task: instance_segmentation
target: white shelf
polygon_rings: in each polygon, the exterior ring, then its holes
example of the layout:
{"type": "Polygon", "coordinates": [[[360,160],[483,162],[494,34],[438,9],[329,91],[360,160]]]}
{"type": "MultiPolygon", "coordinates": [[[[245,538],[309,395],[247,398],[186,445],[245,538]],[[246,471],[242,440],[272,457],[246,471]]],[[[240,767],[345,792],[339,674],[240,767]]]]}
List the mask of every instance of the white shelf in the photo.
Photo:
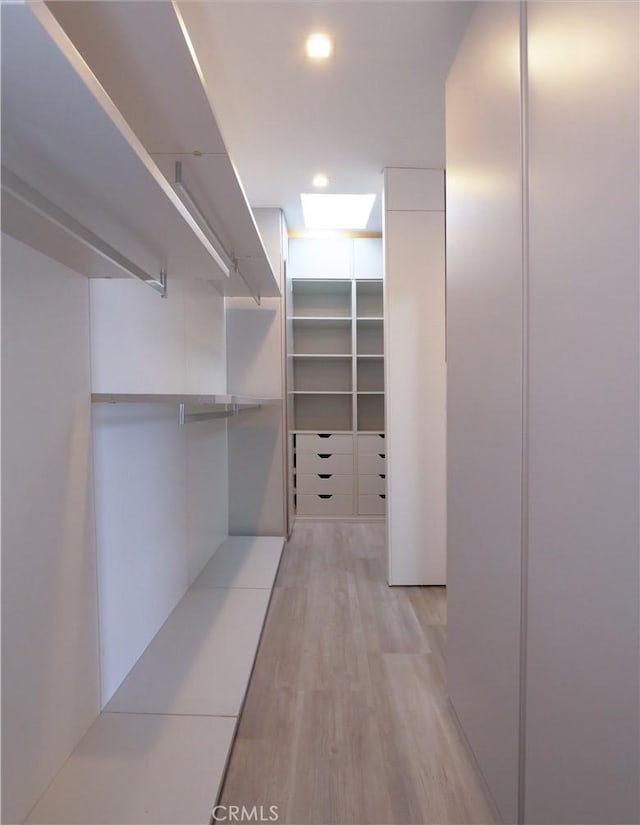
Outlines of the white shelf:
{"type": "Polygon", "coordinates": [[[193,588],[234,588],[269,589],[273,587],[283,548],[283,537],[230,536],[223,543],[192,585],[193,588]]]}
{"type": "Polygon", "coordinates": [[[298,321],[319,323],[328,322],[346,322],[351,323],[353,319],[351,316],[290,316],[290,320],[294,322],[300,322],[298,321]]]}
{"type": "MultiPolygon", "coordinates": [[[[34,4],[3,5],[2,36],[3,110],[3,165],[38,195],[34,204],[3,187],[3,230],[88,277],[123,277],[122,270],[46,216],[41,206],[48,203],[148,274],[156,278],[166,269],[169,279],[186,277],[213,281],[224,294],[278,295],[279,291],[251,213],[228,155],[216,154],[216,202],[225,225],[219,236],[228,243],[238,241],[232,248],[251,291],[235,272],[228,279],[220,266],[217,245],[173,187],[173,176],[167,176],[167,155],[153,156],[140,128],[140,119],[158,99],[157,91],[147,86],[149,65],[143,61],[125,64],[120,50],[135,46],[132,40],[124,42],[109,21],[90,30],[85,38],[110,55],[112,69],[136,100],[136,106],[122,107],[113,88],[105,90],[103,77],[98,77],[86,48],[83,56],[53,15],[81,21],[103,13],[111,17],[141,10],[139,4],[121,3],[34,4]]],[[[189,85],[199,78],[172,3],[153,3],[144,5],[145,28],[129,32],[138,52],[142,43],[153,43],[156,52],[162,40],[162,54],[158,56],[168,70],[190,64],[191,79],[176,75],[179,94],[163,101],[174,113],[184,99],[194,103],[195,95],[189,85]]],[[[200,86],[201,121],[209,124],[210,134],[219,135],[206,95],[200,86]]],[[[199,176],[190,165],[185,174],[200,193],[199,176]]]]}
{"type": "Polygon", "coordinates": [[[53,3],[51,9],[171,185],[175,185],[175,162],[182,162],[184,180],[227,251],[237,260],[242,277],[234,273],[220,286],[226,295],[278,296],[280,291],[241,183],[215,117],[211,99],[191,46],[187,29],[176,3],[116,3],[97,0],[89,3],[53,3]]]}
{"type": "Polygon", "coordinates": [[[102,713],[88,731],[29,815],[25,823],[45,823],[49,825],[98,825],[104,823],[146,823],[152,825],[207,822],[220,789],[236,725],[236,718],[142,714],[102,713]]]}
{"type": "Polygon", "coordinates": [[[213,407],[238,405],[243,406],[268,405],[276,405],[281,403],[282,399],[275,397],[255,397],[226,394],[172,394],[126,393],[122,394],[112,393],[93,393],[91,399],[93,403],[109,403],[113,404],[126,403],[148,404],[153,403],[173,403],[197,406],[213,407]]]}
{"type": "Polygon", "coordinates": [[[351,354],[323,354],[301,353],[289,353],[289,358],[304,359],[342,359],[351,360],[352,356],[351,354]]]}
{"type": "Polygon", "coordinates": [[[270,591],[265,589],[207,588],[192,588],[183,598],[147,648],[106,707],[107,712],[179,714],[214,716],[238,716],[243,702],[269,600],[270,591]]]}
{"type": "Polygon", "coordinates": [[[364,391],[358,390],[356,395],[374,395],[372,396],[379,395],[383,395],[385,394],[383,390],[377,391],[364,391]]]}
{"type": "Polygon", "coordinates": [[[352,435],[354,430],[326,429],[320,429],[316,428],[314,429],[296,429],[290,430],[290,434],[317,434],[318,432],[336,434],[341,434],[352,435]]]}
{"type": "Polygon", "coordinates": [[[352,391],[348,390],[347,391],[341,390],[315,390],[311,391],[303,390],[293,390],[288,393],[294,395],[352,395],[352,391]]]}
{"type": "MultiPolygon", "coordinates": [[[[225,276],[214,260],[215,250],[127,123],[44,4],[2,6],[3,137],[3,165],[34,191],[147,272],[158,275],[164,267],[170,278],[187,276],[221,283],[225,276]]],[[[58,225],[47,225],[42,213],[3,188],[3,230],[89,277],[123,277],[122,271],[78,242],[58,225]]]]}
{"type": "Polygon", "coordinates": [[[361,359],[384,359],[384,354],[358,354],[357,353],[356,358],[361,359]]]}
{"type": "Polygon", "coordinates": [[[332,278],[330,279],[324,278],[297,276],[292,276],[288,279],[293,283],[300,284],[330,285],[351,285],[352,281],[351,279],[341,278],[332,278]]]}

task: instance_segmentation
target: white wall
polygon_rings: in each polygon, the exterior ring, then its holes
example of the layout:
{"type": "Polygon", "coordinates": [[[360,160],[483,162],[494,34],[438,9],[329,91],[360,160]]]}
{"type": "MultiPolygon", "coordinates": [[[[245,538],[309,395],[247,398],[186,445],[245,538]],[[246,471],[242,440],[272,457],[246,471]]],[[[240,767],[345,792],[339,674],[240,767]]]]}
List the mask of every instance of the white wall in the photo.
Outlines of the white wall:
{"type": "MultiPolygon", "coordinates": [[[[228,534],[227,438],[225,420],[178,425],[178,405],[94,405],[95,481],[100,604],[102,703],[106,703],[209,558],[228,534]]],[[[162,299],[145,285],[135,281],[91,281],[93,392],[209,393],[226,392],[226,361],[224,301],[208,284],[192,280],[169,282],[168,298],[162,299]]]]}
{"type": "Polygon", "coordinates": [[[446,553],[446,391],[445,338],[444,183],[442,170],[386,169],[385,175],[384,234],[385,262],[385,391],[387,444],[389,583],[395,585],[436,585],[445,583],[446,553]]]}
{"type": "Polygon", "coordinates": [[[447,143],[449,394],[449,689],[452,700],[505,821],[533,823],[632,823],[640,818],[640,608],[639,279],[640,171],[639,4],[611,2],[526,4],[482,3],[476,10],[449,78],[447,92],[447,143]]]}
{"type": "MultiPolygon", "coordinates": [[[[277,406],[265,406],[261,410],[246,412],[229,422],[229,530],[232,535],[285,535],[286,503],[284,439],[285,435],[285,403],[277,406]]],[[[260,307],[250,298],[228,298],[226,302],[228,384],[229,392],[242,395],[282,398],[284,390],[284,298],[263,298],[260,307]]],[[[280,285],[284,282],[286,228],[281,210],[263,208],[254,212],[272,267],[280,285]]]]}
{"type": "Polygon", "coordinates": [[[2,239],[2,511],[2,822],[20,822],[99,712],[98,631],[95,542],[91,458],[89,340],[89,291],[88,280],[3,234],[2,239]]]}

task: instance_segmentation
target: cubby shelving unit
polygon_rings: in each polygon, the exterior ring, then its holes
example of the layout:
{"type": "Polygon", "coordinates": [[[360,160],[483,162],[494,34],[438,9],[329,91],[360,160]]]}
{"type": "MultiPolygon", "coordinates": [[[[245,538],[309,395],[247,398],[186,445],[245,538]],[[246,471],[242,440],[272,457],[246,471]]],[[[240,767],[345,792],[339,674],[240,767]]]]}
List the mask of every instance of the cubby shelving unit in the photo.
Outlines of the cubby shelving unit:
{"type": "Polygon", "coordinates": [[[384,444],[384,400],[383,283],[381,279],[304,278],[292,277],[289,291],[288,346],[291,411],[291,446],[294,452],[294,474],[293,493],[296,515],[315,517],[381,517],[386,510],[386,454],[384,444]]]}

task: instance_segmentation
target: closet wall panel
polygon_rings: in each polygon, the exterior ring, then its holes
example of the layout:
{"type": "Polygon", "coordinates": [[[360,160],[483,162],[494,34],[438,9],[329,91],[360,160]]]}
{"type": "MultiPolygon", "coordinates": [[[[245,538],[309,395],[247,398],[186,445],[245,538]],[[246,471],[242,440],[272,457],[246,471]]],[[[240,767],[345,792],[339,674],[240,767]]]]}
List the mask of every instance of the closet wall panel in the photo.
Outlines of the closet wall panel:
{"type": "Polygon", "coordinates": [[[519,7],[513,3],[482,3],[474,14],[447,82],[447,297],[448,603],[447,656],[449,695],[505,822],[517,822],[518,721],[519,713],[522,384],[522,239],[519,60],[519,7]]]}
{"type": "Polygon", "coordinates": [[[526,820],[533,823],[567,823],[638,822],[639,749],[638,688],[640,630],[639,511],[639,358],[638,351],[640,135],[639,4],[601,1],[597,3],[530,3],[528,11],[529,71],[528,75],[530,260],[529,297],[529,497],[527,661],[526,820]]]}
{"type": "Polygon", "coordinates": [[[99,712],[98,619],[94,511],[93,507],[89,351],[89,293],[87,279],[6,235],[2,235],[2,816],[3,823],[20,823],[99,712]]]}
{"type": "MultiPolygon", "coordinates": [[[[94,404],[93,421],[100,618],[102,704],[106,703],[201,570],[228,534],[227,430],[224,421],[200,422],[180,427],[176,404],[94,404]]],[[[134,281],[92,281],[90,286],[92,337],[93,392],[214,393],[226,389],[226,355],[224,301],[209,284],[187,279],[170,284],[166,300],[134,281]]]]}

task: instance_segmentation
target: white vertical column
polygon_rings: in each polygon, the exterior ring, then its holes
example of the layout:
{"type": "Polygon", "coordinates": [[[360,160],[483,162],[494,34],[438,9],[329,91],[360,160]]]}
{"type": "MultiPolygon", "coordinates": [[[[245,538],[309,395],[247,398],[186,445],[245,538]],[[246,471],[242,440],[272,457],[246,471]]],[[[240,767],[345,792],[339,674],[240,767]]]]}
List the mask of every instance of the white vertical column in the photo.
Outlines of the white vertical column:
{"type": "Polygon", "coordinates": [[[385,249],[385,358],[388,503],[389,583],[399,585],[436,585],[445,583],[446,553],[446,387],[445,342],[444,176],[442,170],[389,168],[385,172],[384,243],[385,249]]]}
{"type": "Polygon", "coordinates": [[[640,186],[639,4],[610,1],[585,3],[530,3],[528,14],[528,91],[530,275],[529,298],[529,485],[525,820],[531,823],[639,822],[639,651],[640,647],[638,337],[640,186]]]}
{"type": "Polygon", "coordinates": [[[522,359],[523,355],[522,168],[520,141],[520,9],[517,3],[479,3],[447,80],[447,293],[448,587],[447,668],[449,696],[505,823],[516,823],[518,813],[518,756],[519,750],[522,503],[522,359]]]}

